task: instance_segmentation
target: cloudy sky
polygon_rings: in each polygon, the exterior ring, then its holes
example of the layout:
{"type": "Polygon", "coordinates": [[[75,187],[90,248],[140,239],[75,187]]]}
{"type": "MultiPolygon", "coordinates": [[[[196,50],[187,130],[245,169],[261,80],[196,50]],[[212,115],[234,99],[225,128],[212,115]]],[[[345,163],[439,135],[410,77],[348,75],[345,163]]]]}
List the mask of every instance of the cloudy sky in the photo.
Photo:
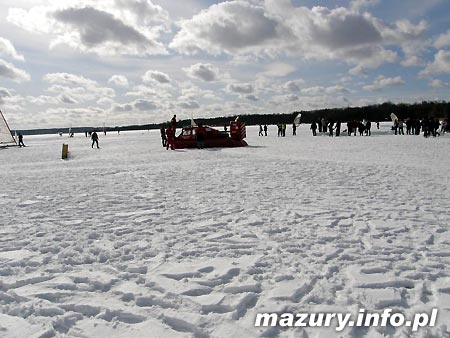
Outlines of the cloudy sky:
{"type": "Polygon", "coordinates": [[[217,116],[248,113],[281,113],[330,107],[356,106],[384,102],[413,102],[425,100],[450,100],[450,2],[446,0],[322,0],[242,0],[228,1],[196,0],[2,0],[0,4],[0,107],[12,128],[22,129],[52,127],[118,125],[140,124],[166,121],[175,113],[181,118],[217,116]]]}

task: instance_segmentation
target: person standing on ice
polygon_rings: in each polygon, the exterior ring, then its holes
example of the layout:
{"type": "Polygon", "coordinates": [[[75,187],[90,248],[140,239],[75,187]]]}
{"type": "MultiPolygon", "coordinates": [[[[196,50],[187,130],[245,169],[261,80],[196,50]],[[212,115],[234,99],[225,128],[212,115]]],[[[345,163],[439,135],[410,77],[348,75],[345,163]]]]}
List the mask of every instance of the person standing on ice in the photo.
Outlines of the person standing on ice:
{"type": "Polygon", "coordinates": [[[167,139],[166,134],[165,127],[163,124],[160,129],[160,131],[162,142],[162,146],[165,147],[167,146],[167,139]]]}
{"type": "Polygon", "coordinates": [[[258,136],[263,136],[263,128],[261,124],[259,126],[259,132],[258,136]]]}
{"type": "Polygon", "coordinates": [[[98,139],[99,139],[97,134],[94,130],[91,135],[92,143],[91,148],[95,147],[94,146],[95,143],[98,149],[99,147],[98,139]]]}
{"type": "Polygon", "coordinates": [[[266,137],[267,135],[267,131],[268,127],[267,129],[267,124],[264,125],[264,131],[266,137]]]}
{"type": "Polygon", "coordinates": [[[310,128],[312,130],[312,134],[313,136],[317,136],[317,132],[316,131],[318,126],[317,125],[316,121],[313,121],[310,128]]]}
{"type": "Polygon", "coordinates": [[[295,123],[294,122],[292,126],[293,132],[293,136],[296,136],[296,128],[297,128],[295,123]]]}
{"type": "Polygon", "coordinates": [[[340,136],[341,122],[339,119],[336,123],[335,129],[336,131],[336,136],[340,136]]]}
{"type": "Polygon", "coordinates": [[[171,150],[175,150],[174,145],[174,137],[175,135],[174,130],[171,125],[168,128],[167,126],[166,133],[167,139],[166,146],[166,150],[170,149],[169,148],[170,146],[171,150]]]}
{"type": "Polygon", "coordinates": [[[331,137],[333,137],[334,124],[331,120],[328,125],[329,135],[331,137]]]}
{"type": "Polygon", "coordinates": [[[18,143],[19,147],[25,147],[25,145],[23,141],[23,136],[20,132],[18,135],[18,143]]]}
{"type": "Polygon", "coordinates": [[[171,120],[170,126],[171,124],[171,126],[174,130],[175,131],[177,126],[176,123],[177,125],[176,119],[176,115],[173,115],[172,119],[171,120]]]}

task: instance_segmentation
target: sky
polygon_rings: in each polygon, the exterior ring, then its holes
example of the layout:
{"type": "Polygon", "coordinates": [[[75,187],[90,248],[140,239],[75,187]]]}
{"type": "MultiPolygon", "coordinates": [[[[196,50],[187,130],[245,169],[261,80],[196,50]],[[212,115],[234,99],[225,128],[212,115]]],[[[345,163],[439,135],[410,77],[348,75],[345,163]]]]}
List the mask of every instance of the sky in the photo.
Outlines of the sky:
{"type": "Polygon", "coordinates": [[[0,4],[0,107],[12,129],[22,129],[87,126],[115,126],[165,122],[175,114],[180,119],[259,113],[287,113],[295,111],[374,104],[390,101],[410,103],[428,100],[450,100],[450,2],[446,0],[355,0],[351,1],[275,0],[220,1],[198,0],[2,0],[0,4]]]}

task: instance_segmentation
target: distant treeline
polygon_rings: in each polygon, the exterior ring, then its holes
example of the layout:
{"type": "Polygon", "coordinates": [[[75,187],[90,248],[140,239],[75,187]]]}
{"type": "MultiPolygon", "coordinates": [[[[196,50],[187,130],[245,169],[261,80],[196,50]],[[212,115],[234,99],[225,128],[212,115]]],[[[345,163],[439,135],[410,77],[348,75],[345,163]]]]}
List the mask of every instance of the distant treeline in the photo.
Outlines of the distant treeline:
{"type": "MultiPolygon", "coordinates": [[[[443,101],[424,101],[420,103],[408,104],[403,103],[397,104],[386,102],[381,104],[358,107],[334,108],[309,111],[296,111],[291,113],[281,114],[263,114],[239,115],[240,119],[248,125],[269,124],[267,125],[283,123],[291,124],[296,116],[300,113],[302,114],[301,123],[311,123],[322,118],[322,117],[329,121],[339,121],[344,122],[354,120],[360,121],[366,119],[374,122],[381,121],[389,121],[391,112],[396,114],[399,119],[404,119],[408,118],[421,119],[427,117],[446,118],[450,118],[450,103],[443,101]]],[[[238,115],[233,116],[209,118],[195,118],[196,123],[200,124],[215,126],[228,126],[238,115]]],[[[113,131],[148,130],[153,129],[158,129],[167,122],[163,123],[138,125],[107,127],[104,129],[108,132],[113,131]]],[[[60,132],[67,133],[69,128],[51,128],[47,129],[21,130],[21,132],[26,135],[41,134],[56,134],[60,132]]],[[[71,127],[72,133],[83,133],[95,130],[99,131],[103,131],[103,127],[71,127]]],[[[183,127],[191,124],[191,120],[183,120],[178,122],[178,127],[183,127]]]]}

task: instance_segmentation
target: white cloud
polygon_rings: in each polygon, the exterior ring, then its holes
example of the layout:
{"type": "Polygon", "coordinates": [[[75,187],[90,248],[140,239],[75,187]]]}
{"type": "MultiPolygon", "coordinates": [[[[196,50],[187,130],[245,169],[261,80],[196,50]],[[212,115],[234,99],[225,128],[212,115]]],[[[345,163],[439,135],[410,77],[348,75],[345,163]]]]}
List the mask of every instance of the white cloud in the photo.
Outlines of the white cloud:
{"type": "Polygon", "coordinates": [[[446,82],[443,81],[438,79],[434,79],[431,83],[430,85],[434,88],[450,88],[450,83],[446,82]]]}
{"type": "Polygon", "coordinates": [[[302,79],[296,79],[298,80],[293,80],[289,81],[284,84],[284,88],[292,92],[296,92],[300,91],[300,86],[306,82],[302,79]]]}
{"type": "Polygon", "coordinates": [[[301,93],[307,95],[314,95],[335,94],[339,93],[343,94],[346,93],[350,93],[350,90],[342,86],[337,85],[337,86],[324,87],[320,86],[305,88],[301,90],[301,93]]]}
{"type": "Polygon", "coordinates": [[[248,94],[253,93],[254,89],[254,87],[252,84],[248,83],[238,83],[234,84],[229,84],[227,87],[227,89],[231,92],[242,94],[248,94]]]}
{"type": "Polygon", "coordinates": [[[181,22],[181,29],[176,35],[170,45],[171,48],[175,49],[184,54],[195,54],[201,51],[205,51],[211,54],[216,55],[224,53],[229,54],[244,54],[251,51],[262,52],[265,50],[274,50],[272,45],[278,45],[278,41],[283,41],[287,36],[291,35],[288,29],[284,26],[275,18],[271,17],[269,13],[265,12],[263,7],[243,1],[230,1],[213,5],[207,9],[202,11],[191,19],[187,20],[181,22]]]}
{"type": "Polygon", "coordinates": [[[202,63],[197,63],[187,68],[183,68],[183,69],[188,76],[193,79],[197,79],[208,82],[215,81],[219,78],[219,69],[213,65],[209,63],[204,64],[202,63]]]}
{"type": "Polygon", "coordinates": [[[23,55],[17,52],[15,48],[12,43],[8,40],[4,38],[0,37],[0,55],[7,56],[9,56],[17,60],[23,61],[25,60],[23,55]]]}
{"type": "Polygon", "coordinates": [[[449,29],[446,33],[439,35],[435,42],[434,41],[434,46],[439,49],[450,46],[450,31],[449,29]]]}
{"type": "Polygon", "coordinates": [[[70,104],[85,102],[94,100],[96,101],[103,97],[107,97],[111,98],[115,96],[115,91],[111,88],[101,86],[95,81],[82,76],[69,73],[49,73],[44,76],[43,80],[53,85],[46,89],[50,92],[58,94],[61,102],[66,103],[72,103],[70,104]]]}
{"type": "Polygon", "coordinates": [[[245,94],[245,98],[248,100],[253,101],[258,101],[259,99],[256,95],[252,94],[248,94],[246,96],[245,94]]]}
{"type": "Polygon", "coordinates": [[[0,59],[0,77],[3,77],[8,78],[16,82],[22,82],[29,81],[31,80],[31,76],[25,71],[17,68],[12,64],[0,59]]]}
{"type": "Polygon", "coordinates": [[[265,71],[262,72],[261,75],[269,77],[284,77],[295,71],[297,69],[293,65],[285,63],[279,62],[274,62],[276,63],[272,63],[265,66],[265,71]]]}
{"type": "Polygon", "coordinates": [[[380,3],[380,0],[354,0],[352,1],[351,2],[351,8],[354,10],[358,11],[362,9],[364,9],[368,7],[375,6],[380,3]]]}
{"type": "Polygon", "coordinates": [[[5,99],[9,98],[11,97],[11,93],[7,90],[9,89],[4,88],[0,88],[0,104],[4,104],[5,103],[5,99]]]}
{"type": "Polygon", "coordinates": [[[162,84],[167,84],[171,82],[170,76],[166,74],[159,71],[150,70],[145,73],[142,79],[144,83],[155,82],[162,84]]]}
{"type": "Polygon", "coordinates": [[[54,84],[69,85],[77,85],[81,86],[90,87],[96,86],[99,84],[95,81],[78,75],[67,73],[49,73],[44,76],[44,81],[54,84]]]}
{"type": "Polygon", "coordinates": [[[44,33],[51,36],[50,48],[60,45],[66,45],[82,52],[96,53],[100,55],[163,55],[168,53],[159,39],[161,32],[167,31],[168,23],[168,14],[159,6],[153,5],[150,0],[144,1],[102,0],[104,1],[82,0],[75,4],[69,1],[55,2],[48,6],[35,6],[27,10],[20,8],[10,8],[7,18],[8,21],[28,31],[35,33],[44,33]]]}
{"type": "Polygon", "coordinates": [[[185,98],[180,98],[180,100],[177,104],[177,106],[183,109],[197,109],[200,107],[199,103],[195,100],[193,100],[185,98]]]}
{"type": "Polygon", "coordinates": [[[128,87],[129,85],[128,79],[125,76],[121,75],[114,75],[109,78],[108,83],[109,83],[118,87],[128,87]]]}
{"type": "Polygon", "coordinates": [[[450,51],[444,50],[440,50],[435,54],[434,61],[428,64],[425,69],[420,72],[419,75],[422,76],[430,75],[435,74],[450,74],[450,51]]]}
{"type": "Polygon", "coordinates": [[[379,91],[386,87],[399,86],[404,85],[405,83],[400,76],[389,78],[385,77],[381,75],[377,77],[377,79],[372,83],[374,84],[368,85],[363,87],[364,90],[373,91],[379,91]]]}
{"type": "Polygon", "coordinates": [[[111,110],[114,112],[139,112],[152,111],[158,108],[159,106],[156,102],[152,100],[142,99],[138,99],[136,100],[128,103],[122,104],[113,104],[111,110]]]}

